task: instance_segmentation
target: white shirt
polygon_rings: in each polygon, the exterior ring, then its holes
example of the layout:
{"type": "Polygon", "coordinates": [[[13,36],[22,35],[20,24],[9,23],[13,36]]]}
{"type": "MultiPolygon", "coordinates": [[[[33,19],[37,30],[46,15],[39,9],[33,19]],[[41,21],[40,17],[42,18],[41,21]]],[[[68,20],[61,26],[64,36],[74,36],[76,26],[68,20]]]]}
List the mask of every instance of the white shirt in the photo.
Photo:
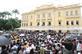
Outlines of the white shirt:
{"type": "Polygon", "coordinates": [[[15,45],[11,48],[13,49],[17,49],[18,47],[19,46],[15,45]]]}
{"type": "Polygon", "coordinates": [[[32,49],[35,49],[36,48],[33,43],[31,46],[32,49]]]}
{"type": "Polygon", "coordinates": [[[0,49],[0,54],[1,54],[2,50],[1,46],[0,49]]]}
{"type": "Polygon", "coordinates": [[[79,42],[77,45],[77,51],[81,51],[82,49],[81,48],[81,44],[79,42]]]}

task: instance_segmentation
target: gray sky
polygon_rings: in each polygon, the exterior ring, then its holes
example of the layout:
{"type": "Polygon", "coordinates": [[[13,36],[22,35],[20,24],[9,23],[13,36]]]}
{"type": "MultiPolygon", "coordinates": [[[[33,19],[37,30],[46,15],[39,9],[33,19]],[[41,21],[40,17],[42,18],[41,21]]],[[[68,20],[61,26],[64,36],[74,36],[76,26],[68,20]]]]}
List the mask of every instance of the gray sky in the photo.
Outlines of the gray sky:
{"type": "Polygon", "coordinates": [[[78,3],[82,3],[82,0],[0,0],[0,13],[2,11],[6,11],[6,10],[10,11],[14,9],[18,9],[20,12],[20,14],[24,12],[27,12],[32,10],[33,9],[34,9],[39,6],[46,4],[51,4],[58,5],[56,4],[65,5],[74,4],[78,3]]]}

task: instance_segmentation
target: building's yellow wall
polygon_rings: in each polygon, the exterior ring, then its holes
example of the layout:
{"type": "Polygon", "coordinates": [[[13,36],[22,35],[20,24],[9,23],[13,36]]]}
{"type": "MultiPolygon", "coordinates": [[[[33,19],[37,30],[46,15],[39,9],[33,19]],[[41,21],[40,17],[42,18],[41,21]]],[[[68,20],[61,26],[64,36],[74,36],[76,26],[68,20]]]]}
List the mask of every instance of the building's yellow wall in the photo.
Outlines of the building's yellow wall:
{"type": "MultiPolygon", "coordinates": [[[[62,30],[62,28],[73,28],[73,27],[82,27],[82,18],[81,18],[81,11],[80,11],[81,6],[73,6],[73,5],[72,6],[69,5],[69,6],[65,6],[65,7],[54,7],[54,6],[45,6],[45,7],[43,7],[42,6],[31,12],[28,13],[24,13],[22,14],[22,23],[21,23],[21,27],[27,27],[28,28],[28,27],[42,27],[42,23],[45,22],[45,26],[44,27],[48,26],[48,27],[59,28],[59,29],[53,29],[58,31],[58,30],[62,30]],[[48,26],[48,22],[51,22],[51,26],[48,26]],[[66,21],[69,21],[69,25],[66,24],[66,21]],[[78,14],[77,15],[75,15],[75,11],[77,11],[78,14]],[[71,21],[73,21],[74,25],[71,25],[71,21]],[[76,24],[76,21],[78,21],[79,25],[76,24]],[[39,26],[37,26],[38,21],[40,24],[39,26]],[[66,12],[68,12],[68,16],[66,16],[66,12]],[[59,25],[59,21],[61,22],[61,25],[59,25]],[[71,16],[71,11],[73,15],[71,16]],[[43,13],[45,16],[43,17],[43,13]],[[32,21],[32,25],[30,25],[32,21]],[[24,25],[26,23],[27,25],[24,25]],[[49,14],[50,14],[50,17],[49,14]],[[61,28],[61,29],[60,28],[61,28]]],[[[37,29],[37,28],[36,28],[37,29]]]]}

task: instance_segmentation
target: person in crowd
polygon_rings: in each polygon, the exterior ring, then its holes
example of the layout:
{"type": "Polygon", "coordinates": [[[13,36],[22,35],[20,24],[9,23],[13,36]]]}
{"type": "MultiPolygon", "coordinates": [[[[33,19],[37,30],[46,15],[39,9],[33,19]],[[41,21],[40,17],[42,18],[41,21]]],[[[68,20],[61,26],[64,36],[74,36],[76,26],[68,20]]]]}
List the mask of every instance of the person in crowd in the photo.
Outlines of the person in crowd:
{"type": "Polygon", "coordinates": [[[73,43],[69,40],[68,42],[63,42],[62,45],[64,45],[63,54],[73,54],[73,50],[72,52],[73,47],[73,43]]]}
{"type": "Polygon", "coordinates": [[[55,47],[57,46],[53,45],[52,50],[53,54],[57,54],[57,51],[55,47]]]}
{"type": "Polygon", "coordinates": [[[22,46],[21,49],[20,49],[18,54],[24,54],[24,48],[22,46]]]}
{"type": "Polygon", "coordinates": [[[79,52],[81,54],[82,52],[82,46],[81,41],[78,41],[77,46],[77,50],[76,48],[78,54],[79,52]]]}
{"type": "Polygon", "coordinates": [[[2,50],[1,54],[8,54],[7,47],[6,46],[2,46],[2,50]]]}
{"type": "Polygon", "coordinates": [[[77,43],[75,38],[73,41],[72,39],[73,47],[73,53],[76,54],[76,51],[77,43]]]}
{"type": "Polygon", "coordinates": [[[41,47],[40,50],[40,54],[45,54],[45,51],[43,47],[41,47]]]}
{"type": "Polygon", "coordinates": [[[18,49],[18,45],[16,44],[14,44],[11,48],[11,50],[13,54],[17,54],[18,49]]]}
{"type": "Polygon", "coordinates": [[[34,54],[34,49],[31,49],[29,54],[34,54]]]}
{"type": "MultiPolygon", "coordinates": [[[[78,48],[78,47],[80,43],[79,41],[78,45],[75,40],[71,41],[67,41],[67,42],[64,40],[65,36],[67,33],[58,32],[54,31],[50,30],[52,31],[41,31],[43,32],[39,31],[25,31],[27,32],[23,31],[18,32],[18,35],[17,35],[20,39],[18,41],[14,42],[15,40],[14,38],[11,45],[10,43],[10,47],[9,48],[12,53],[13,54],[35,54],[33,53],[38,54],[74,54],[73,50],[74,51],[77,51],[75,50],[79,51],[78,48]],[[22,38],[19,36],[22,32],[24,34],[26,35],[22,38]],[[24,40],[24,41],[21,40],[25,39],[24,40]],[[77,48],[76,46],[77,44],[77,48]]],[[[12,33],[13,37],[14,37],[14,36],[12,33]]],[[[4,50],[3,51],[4,53],[4,50]]]]}

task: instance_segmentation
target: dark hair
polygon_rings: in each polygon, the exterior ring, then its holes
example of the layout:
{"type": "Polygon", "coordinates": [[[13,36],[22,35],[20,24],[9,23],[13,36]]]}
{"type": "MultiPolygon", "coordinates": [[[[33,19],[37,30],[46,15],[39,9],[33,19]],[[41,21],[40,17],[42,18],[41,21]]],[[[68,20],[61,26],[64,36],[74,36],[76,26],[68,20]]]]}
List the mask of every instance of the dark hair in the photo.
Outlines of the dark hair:
{"type": "Polygon", "coordinates": [[[34,54],[34,50],[32,48],[30,51],[30,54],[34,54]]]}
{"type": "Polygon", "coordinates": [[[56,45],[60,47],[60,44],[58,44],[56,45]]]}
{"type": "Polygon", "coordinates": [[[24,43],[25,46],[27,43],[24,43]]]}
{"type": "Polygon", "coordinates": [[[57,43],[57,41],[54,42],[57,43]]]}
{"type": "Polygon", "coordinates": [[[53,45],[54,48],[57,46],[53,45]]]}
{"type": "Polygon", "coordinates": [[[79,41],[79,43],[82,43],[82,41],[79,41]]]}

